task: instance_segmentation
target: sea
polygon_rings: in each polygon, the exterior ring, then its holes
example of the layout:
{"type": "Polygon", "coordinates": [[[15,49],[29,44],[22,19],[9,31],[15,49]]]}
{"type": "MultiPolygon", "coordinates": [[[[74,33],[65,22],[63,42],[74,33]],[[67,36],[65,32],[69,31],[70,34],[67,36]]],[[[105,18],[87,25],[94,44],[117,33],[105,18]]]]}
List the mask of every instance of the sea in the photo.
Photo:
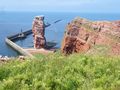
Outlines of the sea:
{"type": "MultiPolygon", "coordinates": [[[[17,33],[20,33],[22,28],[22,31],[26,31],[32,28],[32,22],[35,16],[44,15],[45,17],[45,23],[49,23],[52,25],[45,29],[45,36],[47,41],[50,42],[55,42],[58,44],[54,47],[59,48],[60,48],[61,44],[64,34],[65,29],[67,24],[76,17],[80,17],[89,19],[90,20],[107,20],[111,21],[116,20],[120,20],[120,14],[116,13],[89,13],[69,12],[9,12],[1,11],[0,14],[0,55],[5,56],[14,57],[19,55],[19,53],[14,50],[9,46],[5,43],[5,38],[8,36],[13,35],[17,33]],[[54,23],[54,22],[58,20],[62,20],[60,22],[54,23]]],[[[32,34],[28,36],[27,37],[27,38],[20,40],[14,42],[17,43],[17,44],[24,48],[29,48],[33,47],[33,39],[32,34]]]]}

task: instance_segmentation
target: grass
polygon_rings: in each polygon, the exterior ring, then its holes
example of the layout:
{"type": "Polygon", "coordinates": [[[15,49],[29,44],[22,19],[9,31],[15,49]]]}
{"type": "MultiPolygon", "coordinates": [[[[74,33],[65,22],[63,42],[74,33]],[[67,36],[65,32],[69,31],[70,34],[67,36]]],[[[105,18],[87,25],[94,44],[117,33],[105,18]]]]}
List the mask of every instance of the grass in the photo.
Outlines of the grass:
{"type": "Polygon", "coordinates": [[[0,90],[120,90],[120,58],[114,57],[115,58],[109,57],[91,56],[85,55],[75,54],[68,56],[64,56],[57,52],[58,53],[47,55],[48,56],[40,55],[36,55],[36,59],[32,60],[28,59],[25,61],[13,60],[8,63],[7,63],[0,65],[0,90]]]}

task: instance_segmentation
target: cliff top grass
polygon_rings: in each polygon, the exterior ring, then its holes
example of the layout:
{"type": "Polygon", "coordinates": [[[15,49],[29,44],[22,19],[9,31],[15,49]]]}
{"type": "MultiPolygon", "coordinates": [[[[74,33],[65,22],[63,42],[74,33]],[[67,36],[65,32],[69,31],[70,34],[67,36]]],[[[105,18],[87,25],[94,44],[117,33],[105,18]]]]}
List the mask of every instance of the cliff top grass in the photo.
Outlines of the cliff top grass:
{"type": "Polygon", "coordinates": [[[36,59],[33,60],[29,59],[29,58],[24,61],[14,60],[12,60],[7,63],[0,65],[0,90],[120,90],[120,58],[118,57],[92,56],[80,54],[74,54],[69,56],[65,56],[60,53],[61,52],[55,52],[57,53],[46,55],[48,56],[40,55],[35,55],[36,59]]]}

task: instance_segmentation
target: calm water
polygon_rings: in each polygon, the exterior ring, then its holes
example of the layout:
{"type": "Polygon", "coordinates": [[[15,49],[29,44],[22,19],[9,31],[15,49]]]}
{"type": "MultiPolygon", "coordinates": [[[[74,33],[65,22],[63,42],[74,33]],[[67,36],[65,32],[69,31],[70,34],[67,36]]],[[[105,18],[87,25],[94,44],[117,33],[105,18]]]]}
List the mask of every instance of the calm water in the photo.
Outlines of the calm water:
{"type": "MultiPolygon", "coordinates": [[[[45,22],[48,22],[53,25],[49,26],[51,27],[46,28],[46,32],[45,34],[47,41],[53,41],[57,42],[57,43],[56,47],[60,47],[64,32],[66,24],[71,21],[74,17],[78,16],[89,19],[94,20],[120,20],[120,14],[98,14],[78,13],[47,13],[43,12],[39,13],[32,12],[27,13],[19,12],[20,13],[14,12],[0,12],[0,55],[15,56],[16,56],[19,54],[13,50],[7,45],[5,44],[5,40],[4,42],[6,36],[12,35],[17,33],[20,32],[21,28],[25,31],[31,28],[32,24],[32,19],[33,21],[34,16],[41,15],[45,15],[45,22]],[[62,19],[62,21],[58,23],[54,24],[52,23],[57,20],[59,19],[62,19]]],[[[29,35],[26,39],[17,41],[16,43],[25,48],[27,47],[31,47],[33,46],[32,35],[29,35]]]]}

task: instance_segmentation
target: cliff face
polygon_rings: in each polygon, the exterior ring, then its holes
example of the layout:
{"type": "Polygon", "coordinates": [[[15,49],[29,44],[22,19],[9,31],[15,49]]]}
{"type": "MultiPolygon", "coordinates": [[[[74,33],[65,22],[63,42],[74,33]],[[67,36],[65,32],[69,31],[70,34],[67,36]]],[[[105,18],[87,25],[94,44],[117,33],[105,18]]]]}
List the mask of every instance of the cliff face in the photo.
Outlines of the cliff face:
{"type": "MultiPolygon", "coordinates": [[[[98,47],[105,47],[107,48],[107,52],[110,53],[117,55],[120,55],[120,21],[91,21],[86,19],[80,18],[76,18],[67,25],[61,49],[63,53],[68,54],[75,53],[73,52],[80,53],[89,51],[91,54],[90,50],[91,52],[94,48],[94,51],[96,51],[95,48],[98,47]]],[[[104,49],[103,50],[104,52],[104,49]]]]}

